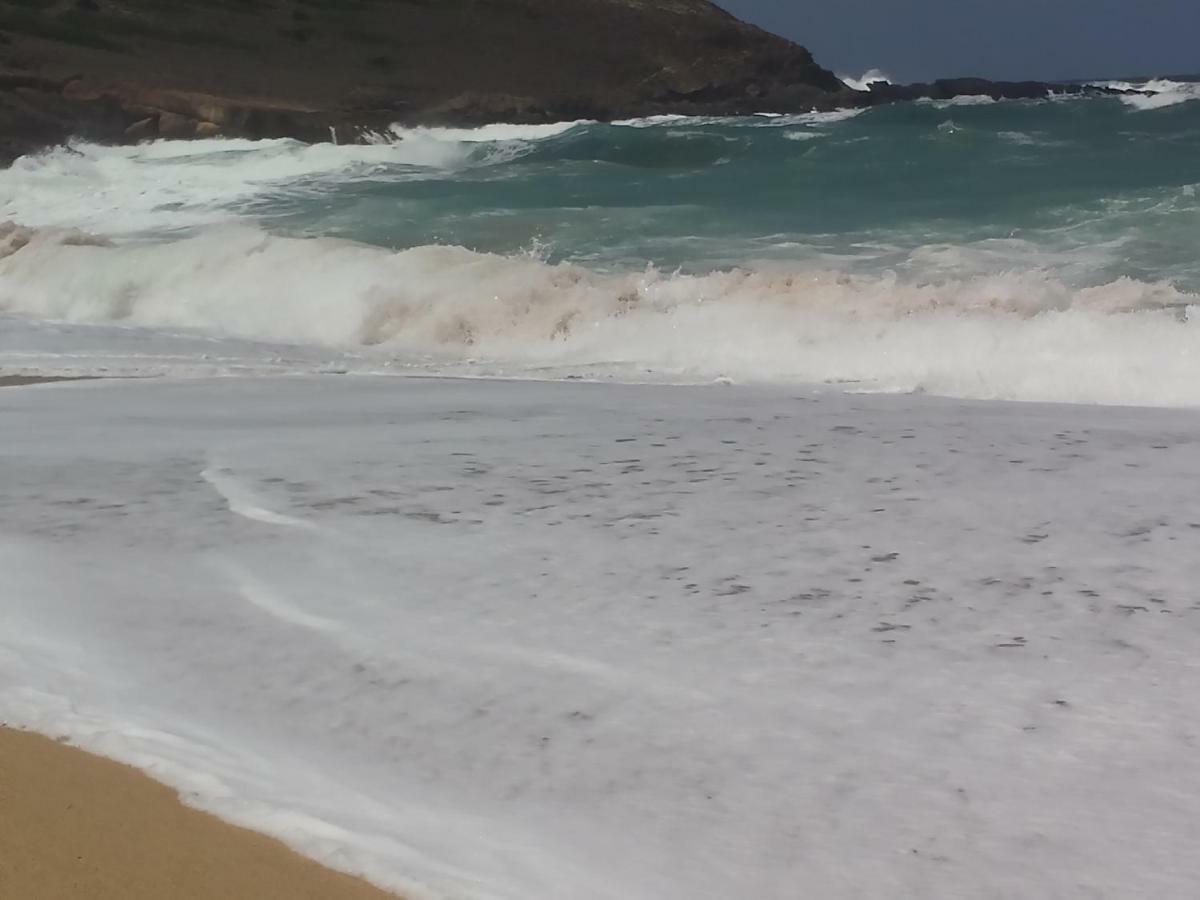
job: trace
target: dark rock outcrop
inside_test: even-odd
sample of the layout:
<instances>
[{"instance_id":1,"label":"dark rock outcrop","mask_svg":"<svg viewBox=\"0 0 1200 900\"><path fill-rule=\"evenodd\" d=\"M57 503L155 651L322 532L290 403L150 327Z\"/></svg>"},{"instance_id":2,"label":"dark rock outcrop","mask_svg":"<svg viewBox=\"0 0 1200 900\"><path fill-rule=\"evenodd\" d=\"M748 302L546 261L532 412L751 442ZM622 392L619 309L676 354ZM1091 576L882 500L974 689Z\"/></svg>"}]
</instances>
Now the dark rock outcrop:
<instances>
[{"instance_id":1,"label":"dark rock outcrop","mask_svg":"<svg viewBox=\"0 0 1200 900\"><path fill-rule=\"evenodd\" d=\"M253 137L344 138L394 122L463 124L503 120L528 122L665 113L737 113L840 105L852 93L801 46L737 20L706 0L43 0L0 0L0 157L8 157L75 135L109 142L215 134Z\"/></svg>"},{"instance_id":2,"label":"dark rock outcrop","mask_svg":"<svg viewBox=\"0 0 1200 900\"><path fill-rule=\"evenodd\" d=\"M966 94L1013 98L1098 89L1038 83L954 79L914 85L874 84L869 92L852 91L797 44L740 21L707 0L0 0L0 163L71 137L115 143L222 135L349 141L392 124L469 124L618 118L666 113L729 115L853 107L927 97L941 99Z\"/></svg>"},{"instance_id":3,"label":"dark rock outcrop","mask_svg":"<svg viewBox=\"0 0 1200 900\"><path fill-rule=\"evenodd\" d=\"M1043 99L1050 95L1106 94L1117 95L1131 92L1125 90L1078 83L1051 83L1035 81L992 81L980 78L939 79L930 83L918 83L902 85L877 82L870 84L866 102L872 104L924 99L945 100L961 96L985 96L996 100L1009 99Z\"/></svg>"}]
</instances>

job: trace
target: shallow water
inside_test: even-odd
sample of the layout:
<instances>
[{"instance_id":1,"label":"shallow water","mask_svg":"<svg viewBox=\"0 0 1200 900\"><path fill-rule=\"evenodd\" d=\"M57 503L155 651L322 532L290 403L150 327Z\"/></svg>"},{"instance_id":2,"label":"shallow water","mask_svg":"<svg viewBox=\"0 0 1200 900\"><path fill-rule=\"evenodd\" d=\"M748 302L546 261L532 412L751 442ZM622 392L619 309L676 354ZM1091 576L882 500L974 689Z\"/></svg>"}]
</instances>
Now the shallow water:
<instances>
[{"instance_id":1,"label":"shallow water","mask_svg":"<svg viewBox=\"0 0 1200 900\"><path fill-rule=\"evenodd\" d=\"M76 383L0 390L0 504L0 719L63 735L147 769L202 806L421 900L795 898L798 883L818 897L1193 896L1200 869L1189 838L1200 798L1195 654L1200 527L1191 493L1200 428L1191 412L1008 404L751 389L344 377Z\"/></svg>"}]
</instances>

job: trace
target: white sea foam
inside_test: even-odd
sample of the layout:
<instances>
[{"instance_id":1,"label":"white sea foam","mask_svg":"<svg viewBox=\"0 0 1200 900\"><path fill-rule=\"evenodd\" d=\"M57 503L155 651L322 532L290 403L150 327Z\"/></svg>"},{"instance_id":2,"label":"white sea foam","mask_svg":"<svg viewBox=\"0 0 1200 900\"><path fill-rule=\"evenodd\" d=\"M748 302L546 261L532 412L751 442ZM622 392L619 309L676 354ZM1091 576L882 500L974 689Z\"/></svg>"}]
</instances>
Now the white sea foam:
<instances>
[{"instance_id":1,"label":"white sea foam","mask_svg":"<svg viewBox=\"0 0 1200 900\"><path fill-rule=\"evenodd\" d=\"M471 128L407 127L394 124L389 131L390 137L403 141L410 140L416 137L451 143L488 143L518 141L536 141L556 137L578 127L592 123L588 119L555 123L522 125L497 123Z\"/></svg>"},{"instance_id":2,"label":"white sea foam","mask_svg":"<svg viewBox=\"0 0 1200 900\"><path fill-rule=\"evenodd\" d=\"M866 112L866 108L855 108L824 111L814 111L807 113L780 116L757 124L761 127L785 127L797 125L808 125L815 126L830 125L856 118Z\"/></svg>"},{"instance_id":3,"label":"white sea foam","mask_svg":"<svg viewBox=\"0 0 1200 900\"><path fill-rule=\"evenodd\" d=\"M832 124L853 118L865 112L865 108L853 108L792 114L762 113L747 117L731 117L664 115L614 121L612 125L625 127L648 128L685 124L696 126L714 125L745 128L779 128L800 125L815 125Z\"/></svg>"},{"instance_id":4,"label":"white sea foam","mask_svg":"<svg viewBox=\"0 0 1200 900\"><path fill-rule=\"evenodd\" d=\"M692 117L676 114L659 115L618 120L614 120L611 124L615 126L641 128L646 128L694 120L699 121L720 121L707 117Z\"/></svg>"},{"instance_id":5,"label":"white sea foam","mask_svg":"<svg viewBox=\"0 0 1200 900\"><path fill-rule=\"evenodd\" d=\"M1129 95L1122 98L1125 103L1139 110L1153 110L1181 104L1200 99L1200 83L1190 83L1186 84L1168 81L1153 81L1146 84L1143 89L1153 91L1151 96Z\"/></svg>"},{"instance_id":6,"label":"white sea foam","mask_svg":"<svg viewBox=\"0 0 1200 900\"><path fill-rule=\"evenodd\" d=\"M367 146L308 145L288 140L264 141L209 140L192 142L162 142L129 147L102 147L80 143L17 160L10 169L0 171L0 218L16 219L33 226L68 225L113 235L187 228L235 220L240 205L273 190L296 190L308 180L333 175L345 183L369 175L381 165L444 166L465 159L466 153L456 145L398 144Z\"/></svg>"},{"instance_id":7,"label":"white sea foam","mask_svg":"<svg viewBox=\"0 0 1200 900\"><path fill-rule=\"evenodd\" d=\"M78 142L17 160L11 168L0 171L0 221L15 220L34 226L70 225L96 233L119 235L177 230L236 220L247 204L264 195L310 190L319 184L347 184L361 179L378 178L384 169L391 179L422 178L431 173L506 162L531 149L538 141L559 136L583 123L526 126L496 125L475 129L396 128L366 144L307 144L290 140L242 140L162 141L127 147L104 147Z\"/></svg>"},{"instance_id":8,"label":"white sea foam","mask_svg":"<svg viewBox=\"0 0 1200 900\"><path fill-rule=\"evenodd\" d=\"M1200 404L1200 324L1186 315L1197 299L1168 285L1126 279L1079 289L1037 269L906 280L895 276L853 276L826 270L723 271L699 276L649 270L631 274L602 274L577 266L430 245L397 253L339 240L279 238L247 227L231 227L168 243L103 246L60 231L33 232L28 244L0 259L0 310L45 320L120 323L158 329L190 329L243 339L362 350L402 364L513 375L585 373L635 379L704 380L719 376L748 380L851 383L870 390L923 390L968 397L1087 401L1154 405Z\"/></svg>"},{"instance_id":9,"label":"white sea foam","mask_svg":"<svg viewBox=\"0 0 1200 900\"><path fill-rule=\"evenodd\" d=\"M922 105L929 105L939 109L944 109L956 107L987 106L999 102L993 97L986 95L959 95L954 97L945 99L919 98L916 102Z\"/></svg>"},{"instance_id":10,"label":"white sea foam","mask_svg":"<svg viewBox=\"0 0 1200 900\"><path fill-rule=\"evenodd\" d=\"M98 382L0 391L3 514L0 534L0 721L35 728L144 768L204 808L418 900L758 900L897 898L1056 897L1193 897L1200 872L1191 837L1198 810L1196 604L1200 554L1193 485L1200 426L1193 412L989 405L922 397L848 397L833 392L267 377L248 380ZM314 527L282 527L271 516L288 516Z\"/></svg>"}]
</instances>

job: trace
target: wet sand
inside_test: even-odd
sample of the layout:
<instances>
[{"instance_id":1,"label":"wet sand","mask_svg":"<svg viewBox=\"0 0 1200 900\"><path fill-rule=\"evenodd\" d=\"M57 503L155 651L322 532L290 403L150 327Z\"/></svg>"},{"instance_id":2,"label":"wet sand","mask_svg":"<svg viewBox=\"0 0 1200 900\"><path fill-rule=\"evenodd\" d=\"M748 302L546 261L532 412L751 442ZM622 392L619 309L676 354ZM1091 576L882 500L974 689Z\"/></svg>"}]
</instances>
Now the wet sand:
<instances>
[{"instance_id":1,"label":"wet sand","mask_svg":"<svg viewBox=\"0 0 1200 900\"><path fill-rule=\"evenodd\" d=\"M95 380L86 376L50 376L0 375L0 388L67 381Z\"/></svg>"},{"instance_id":2,"label":"wet sand","mask_svg":"<svg viewBox=\"0 0 1200 900\"><path fill-rule=\"evenodd\" d=\"M173 791L131 768L32 733L0 728L0 897L28 900L325 900L387 900L392 896L358 879L328 870L273 840L184 806Z\"/></svg>"}]
</instances>

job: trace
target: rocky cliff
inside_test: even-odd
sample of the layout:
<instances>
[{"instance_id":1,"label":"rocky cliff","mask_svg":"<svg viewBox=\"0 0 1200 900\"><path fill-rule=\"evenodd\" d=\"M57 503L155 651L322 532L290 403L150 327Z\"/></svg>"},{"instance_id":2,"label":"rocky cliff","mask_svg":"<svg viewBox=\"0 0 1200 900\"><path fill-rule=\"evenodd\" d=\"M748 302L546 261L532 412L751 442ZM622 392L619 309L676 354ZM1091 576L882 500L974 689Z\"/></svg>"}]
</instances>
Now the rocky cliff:
<instances>
[{"instance_id":1,"label":"rocky cliff","mask_svg":"<svg viewBox=\"0 0 1200 900\"><path fill-rule=\"evenodd\" d=\"M968 93L1002 97L1031 97L1090 88L963 79L904 86L877 84L868 92L851 91L801 46L738 20L707 0L0 0L0 166L18 155L77 136L101 142L130 142L157 137L237 136L351 140L394 122L413 124L468 124L616 118L664 113L728 115L837 108Z\"/></svg>"},{"instance_id":2,"label":"rocky cliff","mask_svg":"<svg viewBox=\"0 0 1200 900\"><path fill-rule=\"evenodd\" d=\"M461 123L599 118L667 112L732 113L834 106L847 89L801 46L740 21L705 0L0 0L0 156L10 156L76 134L103 141L216 134L324 139L394 122Z\"/></svg>"}]
</instances>

